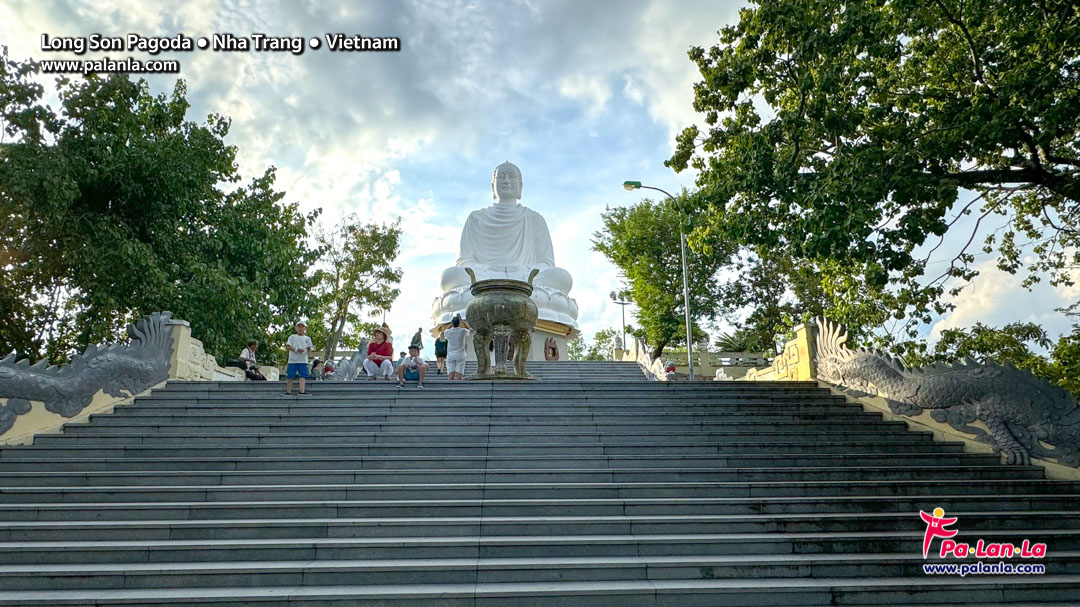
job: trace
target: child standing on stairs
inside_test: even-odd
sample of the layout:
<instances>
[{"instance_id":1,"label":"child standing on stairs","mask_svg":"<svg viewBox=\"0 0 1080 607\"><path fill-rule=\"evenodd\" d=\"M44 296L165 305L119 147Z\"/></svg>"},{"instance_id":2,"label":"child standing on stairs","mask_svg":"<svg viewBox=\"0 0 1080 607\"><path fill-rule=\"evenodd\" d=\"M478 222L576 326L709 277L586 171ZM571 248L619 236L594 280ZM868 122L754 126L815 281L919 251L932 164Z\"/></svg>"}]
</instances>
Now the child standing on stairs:
<instances>
[{"instance_id":1,"label":"child standing on stairs","mask_svg":"<svg viewBox=\"0 0 1080 607\"><path fill-rule=\"evenodd\" d=\"M296 333L288 337L287 346L289 354L286 372L285 390L284 395L291 396L291 381L295 376L298 380L300 395L308 395L306 388L306 380L308 376L308 355L313 349L313 343L310 337L306 336L306 322L298 321L295 326Z\"/></svg>"}]
</instances>

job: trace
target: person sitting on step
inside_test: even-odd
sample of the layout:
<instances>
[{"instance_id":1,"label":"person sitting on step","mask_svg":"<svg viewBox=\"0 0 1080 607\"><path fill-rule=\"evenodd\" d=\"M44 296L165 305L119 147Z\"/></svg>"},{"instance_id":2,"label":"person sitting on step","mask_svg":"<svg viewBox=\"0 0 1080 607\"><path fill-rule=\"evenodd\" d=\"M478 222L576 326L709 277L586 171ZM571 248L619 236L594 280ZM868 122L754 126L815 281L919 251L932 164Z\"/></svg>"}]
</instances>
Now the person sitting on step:
<instances>
[{"instance_id":1,"label":"person sitting on step","mask_svg":"<svg viewBox=\"0 0 1080 607\"><path fill-rule=\"evenodd\" d=\"M258 340L250 340L248 345L240 354L239 358L246 377L248 380L265 381L266 379L258 370L256 358L256 351L258 347Z\"/></svg>"},{"instance_id":2,"label":"person sitting on step","mask_svg":"<svg viewBox=\"0 0 1080 607\"><path fill-rule=\"evenodd\" d=\"M406 380L417 381L417 388L423 389L423 381L429 366L420 355L420 349L414 345L410 345L409 350L409 356L403 359L397 369L398 383L397 388L404 388Z\"/></svg>"},{"instance_id":3,"label":"person sitting on step","mask_svg":"<svg viewBox=\"0 0 1080 607\"><path fill-rule=\"evenodd\" d=\"M373 339L367 350L367 358L363 363L363 367L370 380L375 380L380 373L385 379L390 380L394 372L392 360L393 352L392 344L388 342L389 332L385 325L374 330Z\"/></svg>"}]
</instances>

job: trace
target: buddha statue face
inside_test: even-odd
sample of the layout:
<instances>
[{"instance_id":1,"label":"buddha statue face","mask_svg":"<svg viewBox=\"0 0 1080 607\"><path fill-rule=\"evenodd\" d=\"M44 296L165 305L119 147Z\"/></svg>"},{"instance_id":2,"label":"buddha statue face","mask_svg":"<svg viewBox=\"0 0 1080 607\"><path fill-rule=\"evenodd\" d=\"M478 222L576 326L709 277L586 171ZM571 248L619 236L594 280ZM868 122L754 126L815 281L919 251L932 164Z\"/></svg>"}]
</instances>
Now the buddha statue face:
<instances>
[{"instance_id":1,"label":"buddha statue face","mask_svg":"<svg viewBox=\"0 0 1080 607\"><path fill-rule=\"evenodd\" d=\"M515 165L509 162L505 162L497 167L494 172L492 181L493 199L506 199L517 200L521 198L522 186L521 170Z\"/></svg>"}]
</instances>

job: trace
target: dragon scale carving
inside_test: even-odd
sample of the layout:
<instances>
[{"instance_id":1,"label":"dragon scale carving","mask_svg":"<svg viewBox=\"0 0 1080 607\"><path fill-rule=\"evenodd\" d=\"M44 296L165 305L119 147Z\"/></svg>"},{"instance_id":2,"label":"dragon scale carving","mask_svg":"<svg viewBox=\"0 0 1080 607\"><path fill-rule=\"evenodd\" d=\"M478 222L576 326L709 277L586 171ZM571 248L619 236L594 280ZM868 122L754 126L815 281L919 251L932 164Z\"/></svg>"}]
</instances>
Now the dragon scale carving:
<instances>
[{"instance_id":1,"label":"dragon scale carving","mask_svg":"<svg viewBox=\"0 0 1080 607\"><path fill-rule=\"evenodd\" d=\"M1003 365L992 361L980 363L970 358L957 363L907 368L898 360L884 353L862 349L851 349L846 346L848 335L842 327L827 320L820 320L816 354L818 378L854 395L881 395L894 413L913 417L928 409L932 418L994 447L995 451L1006 454L1006 463L1028 464L1032 456L1055 460L1067 466L1080 466L1080 410L1072 395L1056 386L1008 363ZM990 432L970 424L980 420Z\"/></svg>"},{"instance_id":2,"label":"dragon scale carving","mask_svg":"<svg viewBox=\"0 0 1080 607\"><path fill-rule=\"evenodd\" d=\"M73 417L91 403L99 389L116 398L133 395L167 379L171 354L172 339L169 327L177 321L171 321L171 312L156 312L127 326L130 343L107 346L90 345L81 355L74 356L69 364L50 366L43 360L31 366L27 360L16 361L13 353L0 361L0 398L8 398L7 403L0 410L0 435L14 426L17 416L30 411L30 401L42 401L46 410L67 417Z\"/></svg>"}]
</instances>

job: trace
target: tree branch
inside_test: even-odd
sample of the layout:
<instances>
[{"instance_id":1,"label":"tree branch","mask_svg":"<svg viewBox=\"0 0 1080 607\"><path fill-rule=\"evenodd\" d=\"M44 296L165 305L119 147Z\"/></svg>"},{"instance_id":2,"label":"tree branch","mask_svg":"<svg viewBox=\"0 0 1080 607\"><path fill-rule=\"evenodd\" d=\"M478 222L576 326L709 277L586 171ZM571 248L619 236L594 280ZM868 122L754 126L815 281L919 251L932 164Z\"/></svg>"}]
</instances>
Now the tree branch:
<instances>
[{"instance_id":1,"label":"tree branch","mask_svg":"<svg viewBox=\"0 0 1080 607\"><path fill-rule=\"evenodd\" d=\"M967 249L973 241L977 233L982 220L986 218L993 210L995 206L991 205L977 220L970 236L968 240L964 246L950 262L948 270L927 284L927 287L932 286L951 275L957 261L965 254Z\"/></svg>"},{"instance_id":2,"label":"tree branch","mask_svg":"<svg viewBox=\"0 0 1080 607\"><path fill-rule=\"evenodd\" d=\"M967 28L959 17L953 17L950 13L942 0L935 0L947 20L960 29L967 43L975 72L976 80L984 84L988 84L984 80L982 67L977 55L973 39Z\"/></svg>"}]
</instances>

